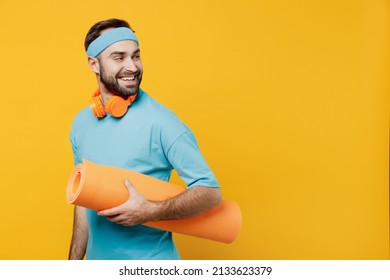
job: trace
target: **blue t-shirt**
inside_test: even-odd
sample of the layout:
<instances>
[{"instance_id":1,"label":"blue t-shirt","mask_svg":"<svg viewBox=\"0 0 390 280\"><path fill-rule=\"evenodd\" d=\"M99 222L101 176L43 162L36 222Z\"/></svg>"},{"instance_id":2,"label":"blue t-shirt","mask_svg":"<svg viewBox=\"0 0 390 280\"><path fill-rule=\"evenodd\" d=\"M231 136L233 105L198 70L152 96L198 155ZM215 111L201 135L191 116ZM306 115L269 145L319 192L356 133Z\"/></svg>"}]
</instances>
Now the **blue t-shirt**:
<instances>
[{"instance_id":1,"label":"blue t-shirt","mask_svg":"<svg viewBox=\"0 0 390 280\"><path fill-rule=\"evenodd\" d=\"M72 125L70 136L72 145L75 164L79 164L84 159L97 163L136 171L168 182L173 168L187 185L187 189L194 186L218 187L218 182L202 156L194 136L190 129L181 122L174 113L153 99L141 89L136 100L123 118L116 118L109 115L101 119L96 118L89 107L84 108L76 117ZM87 216L89 228L89 235L86 255L87 259L179 259L179 255L173 241L171 233L141 225L127 227L111 222L104 217L97 216L96 212L87 208Z\"/></svg>"}]
</instances>

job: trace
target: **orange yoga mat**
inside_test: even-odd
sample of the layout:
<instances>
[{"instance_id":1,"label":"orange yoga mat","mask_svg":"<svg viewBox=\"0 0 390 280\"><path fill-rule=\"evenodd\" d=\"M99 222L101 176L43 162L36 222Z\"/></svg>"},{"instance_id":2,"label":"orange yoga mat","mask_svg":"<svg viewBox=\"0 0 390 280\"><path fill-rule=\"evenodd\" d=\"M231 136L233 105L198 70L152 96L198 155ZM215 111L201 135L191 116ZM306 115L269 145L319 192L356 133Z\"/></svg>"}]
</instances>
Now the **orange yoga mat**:
<instances>
[{"instance_id":1,"label":"orange yoga mat","mask_svg":"<svg viewBox=\"0 0 390 280\"><path fill-rule=\"evenodd\" d=\"M140 194L150 201L162 201L175 196L186 190L185 188L142 174L132 171L124 169L96 164L87 160L83 160L83 164L76 165L72 172L68 182L66 195L68 203L70 203L98 211L111 208L119 205L127 201L129 197L129 193L124 183L125 178L129 179ZM223 200L221 204L195 217L177 220L167 220L155 222L150 222L144 225L177 233L228 243L234 242L240 230L242 218L240 209L237 203L232 201Z\"/></svg>"}]
</instances>

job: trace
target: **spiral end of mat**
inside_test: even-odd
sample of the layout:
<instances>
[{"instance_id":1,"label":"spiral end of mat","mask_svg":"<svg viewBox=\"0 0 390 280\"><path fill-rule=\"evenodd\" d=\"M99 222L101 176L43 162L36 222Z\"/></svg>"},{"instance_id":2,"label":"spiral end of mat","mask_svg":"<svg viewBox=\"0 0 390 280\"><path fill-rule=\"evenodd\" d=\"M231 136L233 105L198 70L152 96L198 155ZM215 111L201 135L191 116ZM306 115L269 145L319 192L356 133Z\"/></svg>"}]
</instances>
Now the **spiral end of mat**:
<instances>
[{"instance_id":1,"label":"spiral end of mat","mask_svg":"<svg viewBox=\"0 0 390 280\"><path fill-rule=\"evenodd\" d=\"M83 184L84 177L82 169L83 169L83 164L78 164L80 165L76 165L72 172L68 181L66 195L66 199L69 204L74 204L74 203L78 197L81 191L81 187Z\"/></svg>"}]
</instances>

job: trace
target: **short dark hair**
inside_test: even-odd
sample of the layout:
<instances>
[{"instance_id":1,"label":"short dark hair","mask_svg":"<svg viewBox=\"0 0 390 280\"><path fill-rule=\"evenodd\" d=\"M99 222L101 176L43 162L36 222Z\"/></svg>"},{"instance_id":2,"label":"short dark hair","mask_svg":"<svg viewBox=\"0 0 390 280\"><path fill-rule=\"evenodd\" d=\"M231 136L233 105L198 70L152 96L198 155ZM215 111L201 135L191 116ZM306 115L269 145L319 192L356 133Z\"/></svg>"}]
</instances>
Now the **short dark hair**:
<instances>
[{"instance_id":1,"label":"short dark hair","mask_svg":"<svg viewBox=\"0 0 390 280\"><path fill-rule=\"evenodd\" d=\"M101 35L100 33L104 30L108 28L112 28L125 27L130 28L135 34L135 32L130 26L128 22L124 20L113 18L110 19L102 21L100 21L94 24L90 29L87 34L85 38L84 46L86 51L91 42L93 41Z\"/></svg>"}]
</instances>

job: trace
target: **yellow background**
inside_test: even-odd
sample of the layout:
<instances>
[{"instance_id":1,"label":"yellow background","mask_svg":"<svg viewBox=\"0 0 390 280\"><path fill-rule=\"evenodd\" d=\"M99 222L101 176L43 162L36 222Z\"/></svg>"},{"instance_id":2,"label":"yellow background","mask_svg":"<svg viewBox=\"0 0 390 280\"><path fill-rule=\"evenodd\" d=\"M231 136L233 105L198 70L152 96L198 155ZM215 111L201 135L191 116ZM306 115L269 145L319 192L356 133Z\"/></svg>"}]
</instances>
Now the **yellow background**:
<instances>
[{"instance_id":1,"label":"yellow background","mask_svg":"<svg viewBox=\"0 0 390 280\"><path fill-rule=\"evenodd\" d=\"M87 66L83 45L84 37L90 26L98 20L114 17L127 19L136 31L141 44L144 73L142 88L171 109L194 131L206 160L215 172L223 189L224 198L236 200L242 207L243 225L239 238L231 245L176 235L177 244L184 259L389 259L389 124L388 119L389 89L389 5L387 1L289 0L216 1L212 0L111 1L24 1L0 0L1 157L0 234L0 259L65 259L67 255L71 234L73 207L65 202L65 187L73 165L68 135L73 116L85 106L96 87L94 76ZM172 181L180 183L175 175Z\"/></svg>"}]
</instances>

